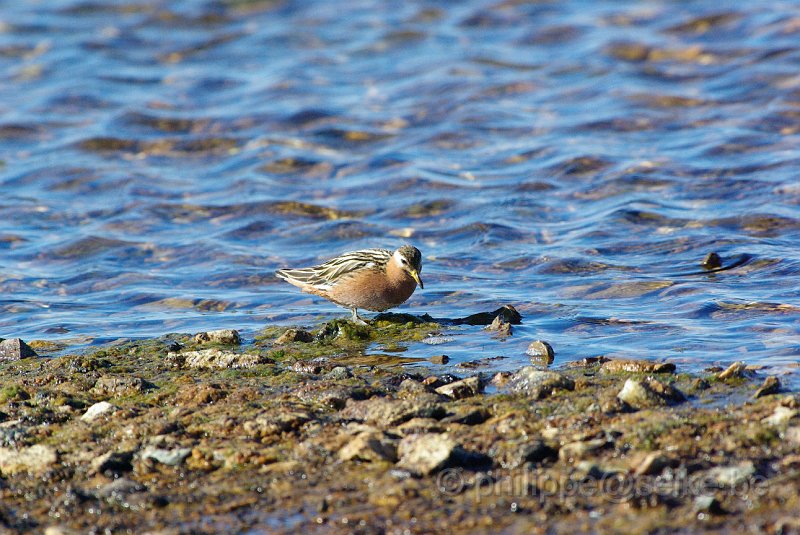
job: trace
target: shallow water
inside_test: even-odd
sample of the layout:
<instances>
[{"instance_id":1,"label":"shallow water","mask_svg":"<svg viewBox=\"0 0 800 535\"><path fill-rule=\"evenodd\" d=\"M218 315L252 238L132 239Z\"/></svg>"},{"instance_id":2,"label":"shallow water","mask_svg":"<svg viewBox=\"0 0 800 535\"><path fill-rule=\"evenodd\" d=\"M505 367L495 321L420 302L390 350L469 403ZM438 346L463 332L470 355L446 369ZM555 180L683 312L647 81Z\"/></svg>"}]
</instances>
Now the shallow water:
<instances>
[{"instance_id":1,"label":"shallow water","mask_svg":"<svg viewBox=\"0 0 800 535\"><path fill-rule=\"evenodd\" d=\"M502 341L476 328L460 328L446 344L410 346L404 356L451 355L450 369L464 361L501 355L480 369L514 368L527 361L523 349L536 338L554 345L557 364L595 354L672 360L689 371L736 360L770 366L770 373L791 373L800 358L800 186L798 175L800 128L800 8L793 2L757 2L728 9L717 2L405 2L284 2L267 0L55 2L0 2L0 336L87 342L232 327L251 335L266 323L312 324L347 312L274 279L275 268L310 264L346 250L413 243L423 250L425 284L400 311L453 317L514 304L525 318L512 337ZM733 269L704 274L698 263L713 250Z\"/></svg>"}]
</instances>

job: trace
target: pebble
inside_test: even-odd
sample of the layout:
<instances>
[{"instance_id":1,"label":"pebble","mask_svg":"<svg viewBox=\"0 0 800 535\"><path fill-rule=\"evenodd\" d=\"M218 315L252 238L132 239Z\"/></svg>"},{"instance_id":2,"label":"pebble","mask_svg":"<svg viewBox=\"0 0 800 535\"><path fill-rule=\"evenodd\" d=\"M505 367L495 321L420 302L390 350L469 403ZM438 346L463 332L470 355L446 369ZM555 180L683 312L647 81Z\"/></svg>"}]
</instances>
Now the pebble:
<instances>
[{"instance_id":1,"label":"pebble","mask_svg":"<svg viewBox=\"0 0 800 535\"><path fill-rule=\"evenodd\" d=\"M560 373L554 371L542 370L537 367L531 366L526 366L512 376L509 380L510 389L515 392L523 393L534 399L543 399L550 396L557 390L574 390L575 384L572 379Z\"/></svg>"},{"instance_id":2,"label":"pebble","mask_svg":"<svg viewBox=\"0 0 800 535\"><path fill-rule=\"evenodd\" d=\"M538 340L530 343L526 350L526 354L536 363L546 366L550 364L554 361L554 351L551 345L544 341Z\"/></svg>"},{"instance_id":3,"label":"pebble","mask_svg":"<svg viewBox=\"0 0 800 535\"><path fill-rule=\"evenodd\" d=\"M170 466L176 466L182 463L191 453L191 448L164 449L153 446L147 446L141 453L141 458L146 460L148 459Z\"/></svg>"},{"instance_id":4,"label":"pebble","mask_svg":"<svg viewBox=\"0 0 800 535\"><path fill-rule=\"evenodd\" d=\"M80 418L83 422L93 422L101 417L110 415L117 407L106 401L102 401L91 405Z\"/></svg>"},{"instance_id":5,"label":"pebble","mask_svg":"<svg viewBox=\"0 0 800 535\"><path fill-rule=\"evenodd\" d=\"M17 338L13 338L0 341L0 361L10 361L28 358L37 357L37 353L21 339Z\"/></svg>"},{"instance_id":6,"label":"pebble","mask_svg":"<svg viewBox=\"0 0 800 535\"><path fill-rule=\"evenodd\" d=\"M241 345L241 339L238 331L231 329L222 329L198 333L194 337L194 343L201 344L215 343L225 345Z\"/></svg>"},{"instance_id":7,"label":"pebble","mask_svg":"<svg viewBox=\"0 0 800 535\"><path fill-rule=\"evenodd\" d=\"M450 359L447 355L434 355L429 358L430 362L437 364L443 365L448 363Z\"/></svg>"}]
</instances>

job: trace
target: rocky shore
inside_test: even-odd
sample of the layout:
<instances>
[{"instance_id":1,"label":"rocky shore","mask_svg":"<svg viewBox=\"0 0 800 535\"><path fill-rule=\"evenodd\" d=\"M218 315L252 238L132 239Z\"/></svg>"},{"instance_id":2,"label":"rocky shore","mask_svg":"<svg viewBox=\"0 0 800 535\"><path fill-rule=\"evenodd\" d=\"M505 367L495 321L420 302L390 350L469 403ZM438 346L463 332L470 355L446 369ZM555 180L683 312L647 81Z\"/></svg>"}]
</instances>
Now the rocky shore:
<instances>
[{"instance_id":1,"label":"rocky shore","mask_svg":"<svg viewBox=\"0 0 800 535\"><path fill-rule=\"evenodd\" d=\"M448 326L409 316L385 315L364 328L338 319L310 330L268 327L251 343L243 343L236 331L168 335L153 340L120 342L83 355L43 357L57 348L45 342L6 340L0 346L0 532L95 533L109 532L398 533L725 532L793 533L800 530L800 395L782 391L779 379L741 363L691 376L670 363L590 357L551 369L552 350L547 343L531 344L531 364L513 373L490 374L477 354L474 368L459 367L444 375L418 362L408 367L402 357L365 356L367 344L400 345L442 333ZM464 324L487 324L506 337L515 320L501 310Z\"/></svg>"}]
</instances>

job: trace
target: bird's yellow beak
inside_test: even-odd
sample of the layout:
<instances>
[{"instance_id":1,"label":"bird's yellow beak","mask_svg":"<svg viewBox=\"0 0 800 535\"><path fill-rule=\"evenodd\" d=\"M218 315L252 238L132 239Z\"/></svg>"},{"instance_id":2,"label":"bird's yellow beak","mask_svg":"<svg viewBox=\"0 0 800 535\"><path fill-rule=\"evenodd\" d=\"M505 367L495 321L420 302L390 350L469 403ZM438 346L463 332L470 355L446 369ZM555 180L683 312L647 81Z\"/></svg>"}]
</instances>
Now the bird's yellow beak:
<instances>
[{"instance_id":1,"label":"bird's yellow beak","mask_svg":"<svg viewBox=\"0 0 800 535\"><path fill-rule=\"evenodd\" d=\"M422 290L423 289L425 288L417 270L413 269L410 269L409 272L410 274L414 279Z\"/></svg>"}]
</instances>

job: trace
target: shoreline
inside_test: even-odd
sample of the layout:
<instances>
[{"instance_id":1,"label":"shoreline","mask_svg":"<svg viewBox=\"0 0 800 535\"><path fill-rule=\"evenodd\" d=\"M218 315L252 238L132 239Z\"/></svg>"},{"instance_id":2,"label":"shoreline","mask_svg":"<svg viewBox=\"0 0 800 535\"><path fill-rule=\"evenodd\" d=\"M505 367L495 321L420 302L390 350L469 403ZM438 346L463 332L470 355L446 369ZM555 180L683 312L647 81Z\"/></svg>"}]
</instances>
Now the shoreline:
<instances>
[{"instance_id":1,"label":"shoreline","mask_svg":"<svg viewBox=\"0 0 800 535\"><path fill-rule=\"evenodd\" d=\"M390 314L365 328L337 319L310 331L267 326L251 346L242 346L235 330L137 340L79 355L0 361L0 527L11 532L49 529L51 534L94 531L231 532L422 533L447 530L451 532L728 531L790 532L800 530L794 511L800 510L800 397L741 363L716 372L689 374L669 363L588 358L554 368L535 364L510 373L482 374L479 354L474 369L457 368L441 374L442 365L405 367L401 352L382 359L362 354L368 342L403 345L447 328Z\"/></svg>"}]
</instances>

